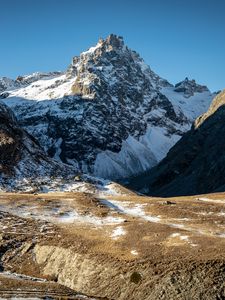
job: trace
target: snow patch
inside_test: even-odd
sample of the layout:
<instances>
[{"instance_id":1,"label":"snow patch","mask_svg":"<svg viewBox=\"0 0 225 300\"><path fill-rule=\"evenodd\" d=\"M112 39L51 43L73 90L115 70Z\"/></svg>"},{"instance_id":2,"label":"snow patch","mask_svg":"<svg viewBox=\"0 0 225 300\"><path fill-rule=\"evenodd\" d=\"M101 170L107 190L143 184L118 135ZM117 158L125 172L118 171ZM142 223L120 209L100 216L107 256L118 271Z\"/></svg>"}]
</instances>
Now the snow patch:
<instances>
[{"instance_id":1,"label":"snow patch","mask_svg":"<svg viewBox=\"0 0 225 300\"><path fill-rule=\"evenodd\" d=\"M111 237L114 239L118 239L121 235L122 236L126 234L126 231L122 228L124 227L119 226L114 229L112 235L111 233Z\"/></svg>"},{"instance_id":2,"label":"snow patch","mask_svg":"<svg viewBox=\"0 0 225 300\"><path fill-rule=\"evenodd\" d=\"M145 134L146 135L141 136L139 141L149 149L151 149L152 152L157 161L158 162L164 158L167 154L169 150L181 137L181 136L175 134L171 135L168 135L166 128L149 126Z\"/></svg>"},{"instance_id":3,"label":"snow patch","mask_svg":"<svg viewBox=\"0 0 225 300\"><path fill-rule=\"evenodd\" d=\"M135 250L131 250L131 254L136 256L137 254L138 256L138 252Z\"/></svg>"},{"instance_id":4,"label":"snow patch","mask_svg":"<svg viewBox=\"0 0 225 300\"><path fill-rule=\"evenodd\" d=\"M153 223L157 223L182 230L183 230L197 234L204 235L212 235L207 232L207 230L203 230L192 227L185 224L170 222L172 221L167 219L163 219L159 216L154 216L147 214L144 210L144 206L148 205L146 204L136 204L132 206L132 202L127 201L107 200L103 200L105 205L119 213L124 214L143 219L143 220L148 221ZM212 234L213 237L215 235L222 238L225 237L225 234L222 232L218 233ZM179 219L172 219L174 220L179 221ZM175 234L174 238L177 235ZM183 237L183 239L187 239L185 238Z\"/></svg>"},{"instance_id":5,"label":"snow patch","mask_svg":"<svg viewBox=\"0 0 225 300\"><path fill-rule=\"evenodd\" d=\"M99 42L95 45L97 46L90 47L87 51L82 52L81 55L85 55L83 56L93 54L96 50L96 49L100 48L102 44Z\"/></svg>"},{"instance_id":6,"label":"snow patch","mask_svg":"<svg viewBox=\"0 0 225 300\"><path fill-rule=\"evenodd\" d=\"M99 177L106 178L110 178L115 179L128 177L134 174L140 173L157 164L157 160L150 148L147 147L142 143L130 135L125 141L123 141L121 150L117 153L108 150L100 153L97 155L94 166L94 175Z\"/></svg>"},{"instance_id":7,"label":"snow patch","mask_svg":"<svg viewBox=\"0 0 225 300\"><path fill-rule=\"evenodd\" d=\"M168 98L175 108L181 110L186 117L192 122L203 113L207 111L212 101L214 95L211 94L210 91L200 92L202 93L196 93L192 96L187 99L185 96L180 93L176 92L173 87L164 87L159 91L163 94Z\"/></svg>"},{"instance_id":8,"label":"snow patch","mask_svg":"<svg viewBox=\"0 0 225 300\"><path fill-rule=\"evenodd\" d=\"M45 207L43 210L38 209L38 207L34 206L25 206L25 205L19 208L16 208L8 206L0 206L1 211L10 213L17 216L24 218L31 218L36 219L43 220L54 223L68 223L72 224L77 223L88 223L96 226L109 225L119 224L124 222L124 219L119 217L109 216L100 218L90 214L88 215L83 215L79 213L73 208L69 207L68 205L50 209Z\"/></svg>"},{"instance_id":9,"label":"snow patch","mask_svg":"<svg viewBox=\"0 0 225 300\"><path fill-rule=\"evenodd\" d=\"M121 150L117 153L107 150L99 153L96 158L94 166L94 175L99 177L106 178L116 179L127 178L135 174L139 174L153 167L166 156L171 147L182 137L176 134L169 135L166 128L154 126L149 126L147 129L145 134L139 137L139 140L131 136L128 137L126 141L123 142Z\"/></svg>"},{"instance_id":10,"label":"snow patch","mask_svg":"<svg viewBox=\"0 0 225 300\"><path fill-rule=\"evenodd\" d=\"M15 273L8 271L3 271L5 272L0 272L0 276L3 276L9 278L20 280L26 280L38 282L47 282L47 280L45 279L34 277L22 274Z\"/></svg>"},{"instance_id":11,"label":"snow patch","mask_svg":"<svg viewBox=\"0 0 225 300\"><path fill-rule=\"evenodd\" d=\"M154 222L160 222L161 218L158 216L154 216L146 215L145 211L143 209L144 206L148 204L136 204L132 207L130 207L131 202L123 202L114 200L110 200L111 203L115 206L117 210L125 214L131 215L132 216L141 218L147 221Z\"/></svg>"}]
</instances>

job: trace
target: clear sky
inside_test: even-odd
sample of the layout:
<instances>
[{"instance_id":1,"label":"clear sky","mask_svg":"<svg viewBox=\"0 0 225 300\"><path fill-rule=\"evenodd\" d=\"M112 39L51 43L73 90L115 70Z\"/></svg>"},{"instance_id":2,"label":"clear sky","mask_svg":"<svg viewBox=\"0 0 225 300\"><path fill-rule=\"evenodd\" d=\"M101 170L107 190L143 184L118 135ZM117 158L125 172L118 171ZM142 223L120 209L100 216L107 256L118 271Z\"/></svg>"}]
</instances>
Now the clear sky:
<instances>
[{"instance_id":1,"label":"clear sky","mask_svg":"<svg viewBox=\"0 0 225 300\"><path fill-rule=\"evenodd\" d=\"M225 88L225 0L94 0L0 0L0 76L16 77L18 75L27 74L37 71L43 71L64 70L69 64L72 57L97 43L99 37L106 37L110 32L123 36L126 44L140 54L156 73L173 83L183 80L187 76L207 85L212 91Z\"/></svg>"}]
</instances>

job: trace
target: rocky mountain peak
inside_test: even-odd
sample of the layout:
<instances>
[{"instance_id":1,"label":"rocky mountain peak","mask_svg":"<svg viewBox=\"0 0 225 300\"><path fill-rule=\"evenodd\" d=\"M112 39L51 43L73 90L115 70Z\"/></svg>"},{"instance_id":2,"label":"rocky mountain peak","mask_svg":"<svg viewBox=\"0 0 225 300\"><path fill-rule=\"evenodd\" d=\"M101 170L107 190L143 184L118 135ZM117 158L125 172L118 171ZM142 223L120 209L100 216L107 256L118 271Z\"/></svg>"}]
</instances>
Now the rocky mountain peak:
<instances>
[{"instance_id":1,"label":"rocky mountain peak","mask_svg":"<svg viewBox=\"0 0 225 300\"><path fill-rule=\"evenodd\" d=\"M198 84L196 82L194 79L190 80L189 79L187 76L183 81L180 82L175 85L175 89L174 89L176 92L183 93L186 98L188 98L194 95L194 93L210 92L208 91L210 90L206 86Z\"/></svg>"},{"instance_id":2,"label":"rocky mountain peak","mask_svg":"<svg viewBox=\"0 0 225 300\"><path fill-rule=\"evenodd\" d=\"M195 95L187 100L186 94L174 90L174 86L151 70L138 53L128 48L120 36L112 34L106 38L99 40L97 44L74 58L66 73L52 73L44 74L36 73L18 78L21 87L4 92L3 101L12 108L21 126L34 136L49 155L57 160L74 166L82 172L90 173L100 177L114 179L127 177L150 168L165 156L169 149L191 125L194 119L207 110L212 97L210 93L196 93L196 83L187 79L180 87L184 87Z\"/></svg>"},{"instance_id":3,"label":"rocky mountain peak","mask_svg":"<svg viewBox=\"0 0 225 300\"><path fill-rule=\"evenodd\" d=\"M91 61L95 63L100 59L103 57L108 56L110 52L114 52L115 56L115 52L123 50L127 49L125 48L123 38L114 34L111 34L105 39L100 38L95 46L89 48L88 50L81 53L80 56L74 56L72 60L72 66L74 66L75 67L78 63L83 62Z\"/></svg>"},{"instance_id":4,"label":"rocky mountain peak","mask_svg":"<svg viewBox=\"0 0 225 300\"><path fill-rule=\"evenodd\" d=\"M95 98L98 93L110 93L110 95L118 97L118 91L120 94L120 99L123 93L124 102L130 94L129 90L141 90L143 94L152 90L156 90L160 87L171 86L171 84L154 73L138 54L138 53L130 49L125 45L122 37L112 34L105 39L106 40L100 39L97 44L97 45L84 52L82 52L80 56L75 56L67 72L68 78L76 77L72 90L74 95L81 95L87 98Z\"/></svg>"},{"instance_id":5,"label":"rocky mountain peak","mask_svg":"<svg viewBox=\"0 0 225 300\"><path fill-rule=\"evenodd\" d=\"M126 47L122 36L119 36L114 34L110 34L109 36L104 39L102 38L99 39L97 44L96 45L96 46L89 48L90 49L80 54L88 55L86 54L101 54L105 52L122 50L126 50L127 47Z\"/></svg>"},{"instance_id":6,"label":"rocky mountain peak","mask_svg":"<svg viewBox=\"0 0 225 300\"><path fill-rule=\"evenodd\" d=\"M100 43L101 41L103 46L104 45L110 46L114 49L121 49L124 45L123 37L115 35L116 34L111 34L105 39L106 40L100 39Z\"/></svg>"}]
</instances>

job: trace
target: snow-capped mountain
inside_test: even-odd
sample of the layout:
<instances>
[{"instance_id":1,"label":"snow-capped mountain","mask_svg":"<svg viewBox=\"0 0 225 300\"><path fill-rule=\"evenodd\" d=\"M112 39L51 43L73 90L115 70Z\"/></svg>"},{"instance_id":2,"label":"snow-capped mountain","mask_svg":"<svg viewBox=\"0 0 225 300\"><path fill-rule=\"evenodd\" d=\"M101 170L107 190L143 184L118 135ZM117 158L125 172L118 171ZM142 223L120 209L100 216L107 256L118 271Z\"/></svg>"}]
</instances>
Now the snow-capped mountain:
<instances>
[{"instance_id":1,"label":"snow-capped mountain","mask_svg":"<svg viewBox=\"0 0 225 300\"><path fill-rule=\"evenodd\" d=\"M195 118L207 110L211 102L213 96L207 88L187 79L174 86L154 73L138 54L127 47L121 36L111 35L104 40L100 39L96 46L74 57L71 64L65 72L55 72L47 74L37 73L27 76L20 76L14 81L9 84L0 84L2 101L12 108L17 117L19 124L36 138L49 155L60 161L77 167L83 172L90 173L103 178L118 179L140 173L154 166L166 155L168 151L190 127Z\"/></svg>"},{"instance_id":2,"label":"snow-capped mountain","mask_svg":"<svg viewBox=\"0 0 225 300\"><path fill-rule=\"evenodd\" d=\"M189 98L190 96L194 96L195 93L209 92L209 89L205 86L204 86L197 84L195 80L189 80L186 76L185 80L176 84L175 87L174 91L178 92L183 93L185 97Z\"/></svg>"},{"instance_id":3,"label":"snow-capped mountain","mask_svg":"<svg viewBox=\"0 0 225 300\"><path fill-rule=\"evenodd\" d=\"M17 82L17 81L6 77L2 77L1 79L0 77L0 93L6 91L4 90L9 90L17 88L20 86L19 82ZM0 97L3 98L3 94L2 93Z\"/></svg>"}]
</instances>

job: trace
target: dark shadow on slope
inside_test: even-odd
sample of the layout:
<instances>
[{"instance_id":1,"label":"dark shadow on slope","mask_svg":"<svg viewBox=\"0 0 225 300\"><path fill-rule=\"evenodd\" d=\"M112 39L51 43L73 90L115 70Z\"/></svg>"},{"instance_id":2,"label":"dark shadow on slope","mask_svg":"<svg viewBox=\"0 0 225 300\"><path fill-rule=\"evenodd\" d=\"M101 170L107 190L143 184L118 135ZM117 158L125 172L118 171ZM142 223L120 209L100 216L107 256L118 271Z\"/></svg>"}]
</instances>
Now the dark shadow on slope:
<instances>
[{"instance_id":1,"label":"dark shadow on slope","mask_svg":"<svg viewBox=\"0 0 225 300\"><path fill-rule=\"evenodd\" d=\"M88 132L88 127L84 124L90 120L88 113L82 111L83 106L85 106L87 111L89 106L93 104L90 99L82 98L78 96L66 96L62 98L47 100L30 100L23 98L15 97L4 99L4 103L10 107L17 115L18 124L24 129L30 128L34 128L34 133L32 133L36 142L43 147L47 148L47 154L53 158L58 150L60 146L59 157L63 163L68 163L67 158L79 161L85 154L90 143L93 143L98 149L102 146L96 137ZM59 139L63 139L61 145L55 145ZM77 136L80 136L80 139L84 142L77 141ZM47 139L49 144L48 148L45 143ZM67 112L67 116L65 119L65 109ZM71 138L75 141L71 145Z\"/></svg>"},{"instance_id":2,"label":"dark shadow on slope","mask_svg":"<svg viewBox=\"0 0 225 300\"><path fill-rule=\"evenodd\" d=\"M14 190L18 187L22 188L31 185L34 189L39 185L48 184L50 180L57 178L61 179L67 177L72 174L76 174L76 170L70 167L57 162L46 154L43 148L41 148L37 140L20 127L11 109L2 102L0 100L0 185L6 190Z\"/></svg>"},{"instance_id":3,"label":"dark shadow on slope","mask_svg":"<svg viewBox=\"0 0 225 300\"><path fill-rule=\"evenodd\" d=\"M141 191L149 195L166 197L186 195L191 195L208 193L218 191L225 191L225 105L222 105L198 127L194 127L182 137L180 141L171 149L166 157L155 167L142 175L132 178L129 183L129 187L135 190Z\"/></svg>"}]
</instances>

